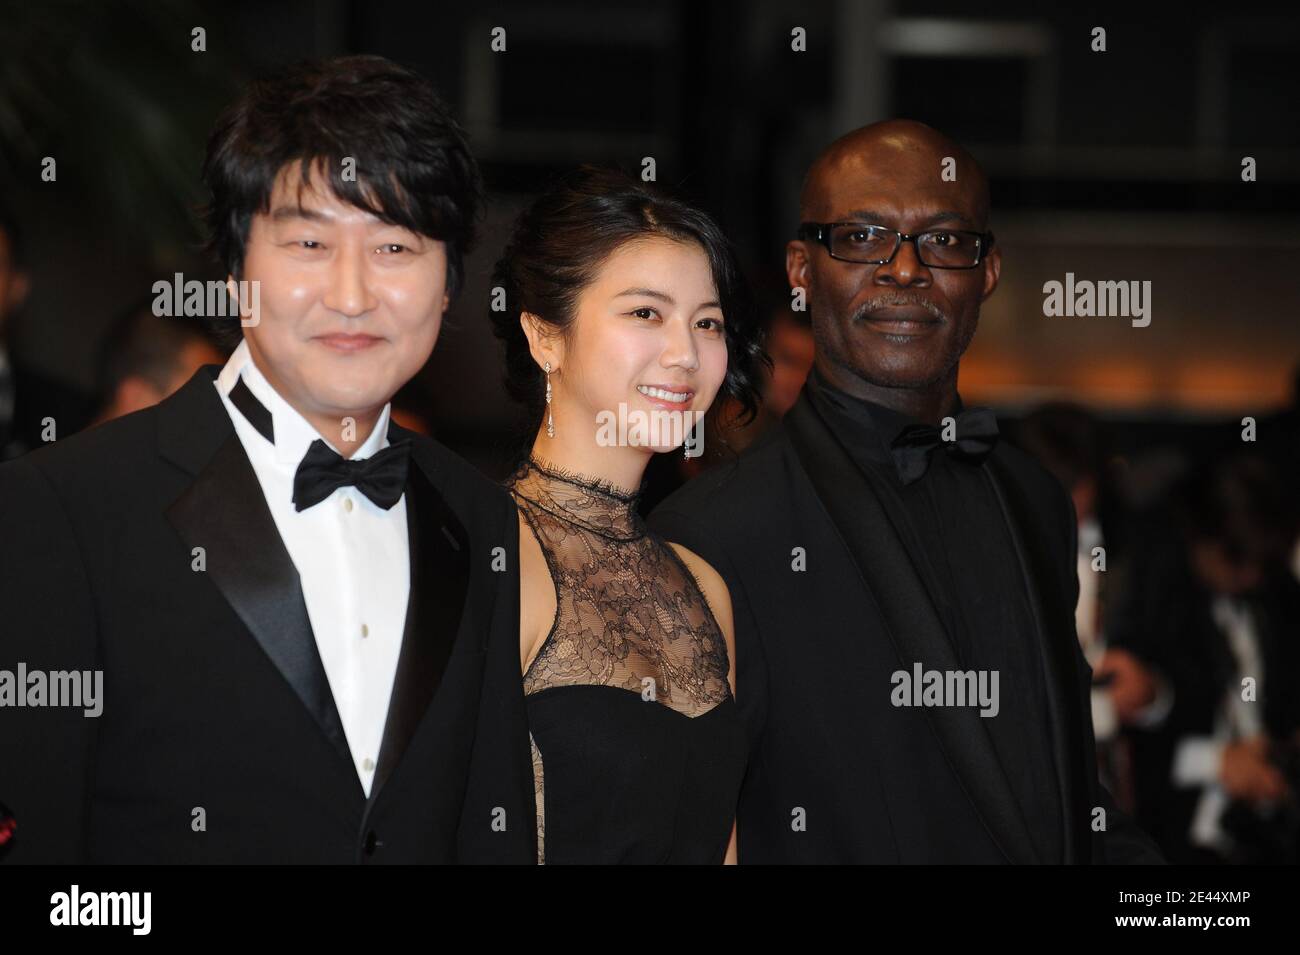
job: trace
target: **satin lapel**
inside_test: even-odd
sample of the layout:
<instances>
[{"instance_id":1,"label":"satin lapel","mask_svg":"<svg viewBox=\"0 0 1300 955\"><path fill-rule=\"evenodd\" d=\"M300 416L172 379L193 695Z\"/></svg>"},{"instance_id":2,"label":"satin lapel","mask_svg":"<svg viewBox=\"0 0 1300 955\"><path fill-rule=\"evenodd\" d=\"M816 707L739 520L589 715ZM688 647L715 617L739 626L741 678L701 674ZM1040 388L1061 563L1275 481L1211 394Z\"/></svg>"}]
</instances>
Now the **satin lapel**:
<instances>
[{"instance_id":1,"label":"satin lapel","mask_svg":"<svg viewBox=\"0 0 1300 955\"><path fill-rule=\"evenodd\" d=\"M1081 743L1085 738L1074 643L1077 639L1073 619L1074 608L1068 608L1050 572L1053 562L1049 544L1043 533L1036 533L1036 524L1026 507L1024 496L1016 493L1015 479L995 451L985 460L985 469L1001 507L1019 563L1036 629L1044 672L1058 782L1063 803L1064 861L1068 864L1091 860L1078 858L1082 848L1090 845L1088 822L1090 814L1081 801L1087 789L1087 761Z\"/></svg>"},{"instance_id":2,"label":"satin lapel","mask_svg":"<svg viewBox=\"0 0 1300 955\"><path fill-rule=\"evenodd\" d=\"M919 662L926 670L953 671L960 669L950 640L906 549L883 508L877 482L858 467L814 409L804 394L784 419L787 433L822 503L854 561L868 597L875 603L904 670ZM949 762L996 844L1011 862L1036 863L1032 843L988 733L975 707L939 707L924 708Z\"/></svg>"},{"instance_id":3,"label":"satin lapel","mask_svg":"<svg viewBox=\"0 0 1300 955\"><path fill-rule=\"evenodd\" d=\"M355 778L350 751L315 642L298 575L267 506L257 477L212 385L210 370L204 369L159 411L160 451L173 462L198 473L193 483L166 511L166 517L189 549L203 548L206 573L296 693Z\"/></svg>"},{"instance_id":4,"label":"satin lapel","mask_svg":"<svg viewBox=\"0 0 1300 955\"><path fill-rule=\"evenodd\" d=\"M371 796L372 804L400 761L440 685L459 629L469 583L470 549L468 534L435 485L436 465L421 449L417 437L406 492L408 534L410 545L410 589L404 635ZM397 438L397 429L392 429L389 438Z\"/></svg>"}]
</instances>

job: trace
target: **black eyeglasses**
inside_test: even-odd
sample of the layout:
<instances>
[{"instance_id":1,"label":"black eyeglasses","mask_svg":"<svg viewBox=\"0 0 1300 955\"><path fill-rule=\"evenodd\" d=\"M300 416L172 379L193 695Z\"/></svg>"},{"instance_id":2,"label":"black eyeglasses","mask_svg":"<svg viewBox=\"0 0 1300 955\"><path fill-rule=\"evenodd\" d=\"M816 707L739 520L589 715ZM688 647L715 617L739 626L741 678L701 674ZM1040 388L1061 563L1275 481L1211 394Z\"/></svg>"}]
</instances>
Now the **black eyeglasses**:
<instances>
[{"instance_id":1,"label":"black eyeglasses","mask_svg":"<svg viewBox=\"0 0 1300 955\"><path fill-rule=\"evenodd\" d=\"M800 225L797 235L800 239L815 241L825 246L832 258L854 263L881 265L892 261L904 242L912 242L921 263L928 267L944 269L970 269L979 265L993 244L994 233L946 229L935 229L913 234L902 233L882 226L859 222L805 223Z\"/></svg>"}]
</instances>

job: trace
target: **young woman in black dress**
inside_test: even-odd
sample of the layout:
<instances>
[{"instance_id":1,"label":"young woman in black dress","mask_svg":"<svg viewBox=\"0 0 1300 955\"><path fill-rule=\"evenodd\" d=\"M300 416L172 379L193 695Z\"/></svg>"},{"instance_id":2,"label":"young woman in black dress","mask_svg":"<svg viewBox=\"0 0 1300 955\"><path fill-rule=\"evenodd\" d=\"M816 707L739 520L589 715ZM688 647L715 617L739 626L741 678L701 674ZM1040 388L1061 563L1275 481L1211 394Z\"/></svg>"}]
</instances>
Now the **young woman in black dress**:
<instances>
[{"instance_id":1,"label":"young woman in black dress","mask_svg":"<svg viewBox=\"0 0 1300 955\"><path fill-rule=\"evenodd\" d=\"M755 376L761 357L753 309L729 243L709 216L619 173L585 167L543 196L521 216L493 279L505 294L506 309L492 312L496 331L506 344L507 386L531 411L536 430L530 450L509 484L519 509L521 598L520 652L534 763L540 863L717 863L735 860L734 811L745 764L745 739L735 700L730 594L718 573L696 555L649 532L638 513L639 491L651 454L682 451L687 427L697 442L705 431L698 419L719 396L751 414L756 404Z\"/></svg>"}]
</instances>

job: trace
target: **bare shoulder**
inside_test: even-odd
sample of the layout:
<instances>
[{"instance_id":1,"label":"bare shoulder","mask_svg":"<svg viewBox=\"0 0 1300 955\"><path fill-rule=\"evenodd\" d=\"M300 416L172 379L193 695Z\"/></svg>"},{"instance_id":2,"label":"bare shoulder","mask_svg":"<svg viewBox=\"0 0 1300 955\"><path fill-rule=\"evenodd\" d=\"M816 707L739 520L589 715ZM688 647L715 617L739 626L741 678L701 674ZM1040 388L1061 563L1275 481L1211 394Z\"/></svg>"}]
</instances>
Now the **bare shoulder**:
<instances>
[{"instance_id":1,"label":"bare shoulder","mask_svg":"<svg viewBox=\"0 0 1300 955\"><path fill-rule=\"evenodd\" d=\"M732 607L729 590L722 576L704 559L681 544L670 541L668 542L694 576L725 638L729 657L734 673L734 633Z\"/></svg>"}]
</instances>

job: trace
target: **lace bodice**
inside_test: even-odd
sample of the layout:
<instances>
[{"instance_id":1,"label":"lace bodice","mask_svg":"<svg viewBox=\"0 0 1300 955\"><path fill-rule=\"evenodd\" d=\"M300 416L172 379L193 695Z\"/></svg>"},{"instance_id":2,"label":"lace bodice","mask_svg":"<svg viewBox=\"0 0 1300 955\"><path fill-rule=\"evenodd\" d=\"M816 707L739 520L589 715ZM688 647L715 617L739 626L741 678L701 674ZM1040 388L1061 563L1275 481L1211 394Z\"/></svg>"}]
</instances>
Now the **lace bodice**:
<instances>
[{"instance_id":1,"label":"lace bodice","mask_svg":"<svg viewBox=\"0 0 1300 955\"><path fill-rule=\"evenodd\" d=\"M637 511L639 494L529 460L508 484L523 518L542 548L558 601L553 625L524 675L535 786L539 862L720 862L725 853L745 763L745 736L728 682L729 656L724 638L695 578L673 548L646 528Z\"/></svg>"},{"instance_id":2,"label":"lace bodice","mask_svg":"<svg viewBox=\"0 0 1300 955\"><path fill-rule=\"evenodd\" d=\"M637 512L638 494L596 480L556 470L530 458L509 484L516 503L539 543L555 585L558 610L551 630L525 675L523 688L528 695L561 686L600 685L624 688L693 718L732 696L727 678L729 661L725 640L693 575L671 546L649 531Z\"/></svg>"}]
</instances>

